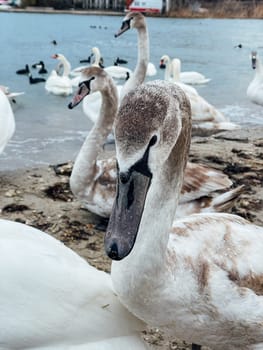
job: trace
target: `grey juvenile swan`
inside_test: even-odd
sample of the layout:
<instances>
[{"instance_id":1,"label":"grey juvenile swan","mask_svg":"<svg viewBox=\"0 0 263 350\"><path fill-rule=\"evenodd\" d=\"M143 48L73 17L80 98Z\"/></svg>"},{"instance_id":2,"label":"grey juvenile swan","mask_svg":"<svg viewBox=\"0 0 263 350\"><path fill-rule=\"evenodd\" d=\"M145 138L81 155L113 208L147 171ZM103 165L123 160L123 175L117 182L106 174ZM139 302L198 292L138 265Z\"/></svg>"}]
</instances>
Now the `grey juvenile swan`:
<instances>
[{"instance_id":1,"label":"grey juvenile swan","mask_svg":"<svg viewBox=\"0 0 263 350\"><path fill-rule=\"evenodd\" d=\"M182 90L174 84L163 81L154 81L140 86L126 95L121 104L115 123L116 148L118 172L117 194L105 238L105 249L109 257L113 259L111 273L115 289L122 303L139 318L147 323L188 342L208 346L214 350L231 349L254 350L263 348L263 288L262 284L263 268L263 228L255 225L237 216L223 213L197 214L174 221L175 214L181 190L191 137L191 121L190 104ZM145 123L146 116L149 122Z\"/></svg>"}]
</instances>

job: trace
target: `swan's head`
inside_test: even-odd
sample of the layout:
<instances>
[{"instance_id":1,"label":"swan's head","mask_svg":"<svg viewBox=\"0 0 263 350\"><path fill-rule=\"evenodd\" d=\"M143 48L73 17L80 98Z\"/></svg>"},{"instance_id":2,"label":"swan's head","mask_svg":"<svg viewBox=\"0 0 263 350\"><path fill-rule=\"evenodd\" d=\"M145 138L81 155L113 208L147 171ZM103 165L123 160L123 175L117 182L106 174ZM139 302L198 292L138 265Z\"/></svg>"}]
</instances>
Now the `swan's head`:
<instances>
[{"instance_id":1,"label":"swan's head","mask_svg":"<svg viewBox=\"0 0 263 350\"><path fill-rule=\"evenodd\" d=\"M6 86L0 85L0 89L3 93L7 95L8 93L9 95L9 91L10 92L8 87Z\"/></svg>"},{"instance_id":2,"label":"swan's head","mask_svg":"<svg viewBox=\"0 0 263 350\"><path fill-rule=\"evenodd\" d=\"M163 55L160 60L159 68L164 69L166 68L166 66L170 61L170 59L168 55Z\"/></svg>"},{"instance_id":3,"label":"swan's head","mask_svg":"<svg viewBox=\"0 0 263 350\"><path fill-rule=\"evenodd\" d=\"M257 57L257 53L256 51L252 51L250 56L252 65L253 70L254 69L256 69Z\"/></svg>"},{"instance_id":4,"label":"swan's head","mask_svg":"<svg viewBox=\"0 0 263 350\"><path fill-rule=\"evenodd\" d=\"M115 35L115 37L117 37L124 33L126 31L133 28L139 29L142 28L146 28L146 24L144 15L142 13L138 12L129 12L124 18L122 22L122 25L118 32Z\"/></svg>"},{"instance_id":5,"label":"swan's head","mask_svg":"<svg viewBox=\"0 0 263 350\"><path fill-rule=\"evenodd\" d=\"M104 68L103 65L103 57L102 59L100 51L98 47L94 47L91 49L91 53L90 58L93 60L92 65L93 66L97 66L103 68Z\"/></svg>"},{"instance_id":6,"label":"swan's head","mask_svg":"<svg viewBox=\"0 0 263 350\"><path fill-rule=\"evenodd\" d=\"M51 56L51 58L61 60L65 59L65 56L61 54L55 54Z\"/></svg>"},{"instance_id":7,"label":"swan's head","mask_svg":"<svg viewBox=\"0 0 263 350\"><path fill-rule=\"evenodd\" d=\"M92 47L91 51L91 55L95 55L96 57L96 55L100 56L100 54L101 56L100 51L98 47Z\"/></svg>"},{"instance_id":8,"label":"swan's head","mask_svg":"<svg viewBox=\"0 0 263 350\"><path fill-rule=\"evenodd\" d=\"M120 260L124 258L130 253L134 246L146 205L150 206L151 201L148 197L152 198L160 195L153 190L161 177L165 182L165 186L175 179L176 167L186 157L190 141L190 118L191 114L190 104L182 90L174 84L164 81L157 80L140 86L128 93L123 99L115 121L115 130L117 165L117 190L114 204L105 238L105 249L107 254L111 259Z\"/></svg>"},{"instance_id":9,"label":"swan's head","mask_svg":"<svg viewBox=\"0 0 263 350\"><path fill-rule=\"evenodd\" d=\"M81 79L76 92L71 102L69 103L68 108L72 109L78 105L86 96L97 91L103 92L104 91L108 88L109 84L108 84L111 79L109 75L101 68L99 67L91 66L81 71Z\"/></svg>"}]
</instances>

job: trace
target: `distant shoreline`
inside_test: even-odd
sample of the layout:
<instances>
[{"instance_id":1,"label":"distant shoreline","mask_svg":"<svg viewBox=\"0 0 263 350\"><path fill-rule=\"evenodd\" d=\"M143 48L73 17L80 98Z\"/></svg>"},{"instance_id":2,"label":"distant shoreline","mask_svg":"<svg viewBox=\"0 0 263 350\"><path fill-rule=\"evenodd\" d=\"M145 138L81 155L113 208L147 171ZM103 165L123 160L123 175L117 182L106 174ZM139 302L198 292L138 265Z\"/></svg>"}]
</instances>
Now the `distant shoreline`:
<instances>
[{"instance_id":1,"label":"distant shoreline","mask_svg":"<svg viewBox=\"0 0 263 350\"><path fill-rule=\"evenodd\" d=\"M197 12L199 11L194 12L189 9L183 9L179 11L174 11L167 14L150 13L146 13L146 17L172 18L202 19L208 19L212 18L217 19L263 19L263 5L258 7L258 11L254 11L249 16L247 12L239 11L234 12L225 10L219 11L216 9L203 9L204 11ZM0 7L0 13L30 13L53 14L62 14L85 15L90 15L119 16L123 16L125 13L125 11L98 10L88 10L68 9L62 10L49 7L29 6L25 8L12 8L3 10L2 11Z\"/></svg>"},{"instance_id":2,"label":"distant shoreline","mask_svg":"<svg viewBox=\"0 0 263 350\"><path fill-rule=\"evenodd\" d=\"M77 10L73 9L65 10L56 10L52 8L48 7L40 7L42 8L36 7L28 7L24 9L17 8L15 9L13 8L5 10L0 10L0 13L31 13L52 14L64 14L85 15L98 15L119 16L124 16L122 15L126 12L119 11L121 12L112 11L94 10Z\"/></svg>"}]
</instances>

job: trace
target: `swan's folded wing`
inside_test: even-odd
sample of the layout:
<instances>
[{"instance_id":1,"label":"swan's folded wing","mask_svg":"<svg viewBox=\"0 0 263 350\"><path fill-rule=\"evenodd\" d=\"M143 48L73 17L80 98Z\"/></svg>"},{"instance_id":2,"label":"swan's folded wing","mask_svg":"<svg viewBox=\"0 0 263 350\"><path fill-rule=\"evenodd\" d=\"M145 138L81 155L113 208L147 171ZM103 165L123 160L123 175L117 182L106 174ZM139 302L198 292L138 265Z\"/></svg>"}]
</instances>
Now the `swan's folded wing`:
<instances>
[{"instance_id":1,"label":"swan's folded wing","mask_svg":"<svg viewBox=\"0 0 263 350\"><path fill-rule=\"evenodd\" d=\"M183 187L181 193L180 199L180 203L185 203L199 198L205 196L209 196L213 192L220 190L225 190L232 185L232 181L222 172L218 170L194 163L188 162L185 171Z\"/></svg>"},{"instance_id":2,"label":"swan's folded wing","mask_svg":"<svg viewBox=\"0 0 263 350\"><path fill-rule=\"evenodd\" d=\"M198 282L200 290L207 287L212 288L218 283L222 284L223 291L227 282L233 291L228 290L230 294L237 292L239 296L244 296L251 292L254 295L263 295L263 240L261 239L263 232L263 228L255 225L235 215L220 213L214 213L212 214L198 214L174 221L171 231L169 243L170 249L175 250L177 260L185 261L193 270L193 274L200 277ZM217 285L219 291L222 285Z\"/></svg>"},{"instance_id":3,"label":"swan's folded wing","mask_svg":"<svg viewBox=\"0 0 263 350\"><path fill-rule=\"evenodd\" d=\"M62 342L66 344L77 343L94 342L115 336L125 336L131 334L142 327L142 323L134 317L121 305L112 289L111 280L109 275L90 266L87 262L57 240L46 234L29 226L5 220L0 220L0 277L1 281L0 290L0 331L1 347L6 348L24 348L37 347L41 344L53 344Z\"/></svg>"}]
</instances>

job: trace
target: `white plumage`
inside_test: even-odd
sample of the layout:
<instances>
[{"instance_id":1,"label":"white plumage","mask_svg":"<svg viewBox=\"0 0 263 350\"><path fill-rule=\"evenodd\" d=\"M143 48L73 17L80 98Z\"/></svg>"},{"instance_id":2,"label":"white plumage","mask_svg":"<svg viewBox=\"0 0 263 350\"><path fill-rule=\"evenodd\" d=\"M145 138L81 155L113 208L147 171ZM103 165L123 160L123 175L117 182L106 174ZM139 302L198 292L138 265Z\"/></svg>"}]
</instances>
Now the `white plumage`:
<instances>
[{"instance_id":1,"label":"white plumage","mask_svg":"<svg viewBox=\"0 0 263 350\"><path fill-rule=\"evenodd\" d=\"M235 124L230 122L222 113L207 101L203 97L199 95L196 89L184 83L180 82L179 70L178 69L179 65L176 63L178 59L170 60L169 56L165 55L160 58L166 65L164 76L165 80L173 82L183 89L190 101L191 105L192 114L193 122L193 129L197 131L200 130L211 130L215 131L220 130L232 130L239 129L239 126Z\"/></svg>"},{"instance_id":2,"label":"white plumage","mask_svg":"<svg viewBox=\"0 0 263 350\"><path fill-rule=\"evenodd\" d=\"M196 85L204 84L210 81L212 79L207 78L202 74L198 72L192 71L186 71L182 72L181 69L181 60L178 58L176 58L172 60L172 62L175 66L176 64L176 69L179 75L179 81L185 84ZM160 67L163 63L161 58ZM164 55L168 57L170 56L166 55Z\"/></svg>"},{"instance_id":3,"label":"white plumage","mask_svg":"<svg viewBox=\"0 0 263 350\"><path fill-rule=\"evenodd\" d=\"M98 270L91 266L87 262L57 240L41 231L26 225L6 220L0 220L0 306L0 349L16 350L35 349L105 350L140 349L146 348L140 337L140 332L145 325L131 314L122 306L113 290L110 276L106 273Z\"/></svg>"},{"instance_id":4,"label":"white plumage","mask_svg":"<svg viewBox=\"0 0 263 350\"><path fill-rule=\"evenodd\" d=\"M253 79L250 83L247 89L247 95L251 102L261 105L263 105L263 67L257 52L256 51L252 51L251 55L251 59L252 67L255 70L255 74Z\"/></svg>"},{"instance_id":5,"label":"white plumage","mask_svg":"<svg viewBox=\"0 0 263 350\"><path fill-rule=\"evenodd\" d=\"M0 153L2 153L7 144L12 137L15 131L15 120L13 112L9 101L8 98L4 92L0 88Z\"/></svg>"},{"instance_id":6,"label":"white plumage","mask_svg":"<svg viewBox=\"0 0 263 350\"><path fill-rule=\"evenodd\" d=\"M63 67L63 71L62 75L60 75L55 71L57 70L52 70L45 84L45 87L46 91L55 95L67 96L71 94L72 94L73 90L72 86L74 85L69 77L69 75L71 67L69 62L64 55L60 54L56 54L52 56L52 57L59 60Z\"/></svg>"}]
</instances>

